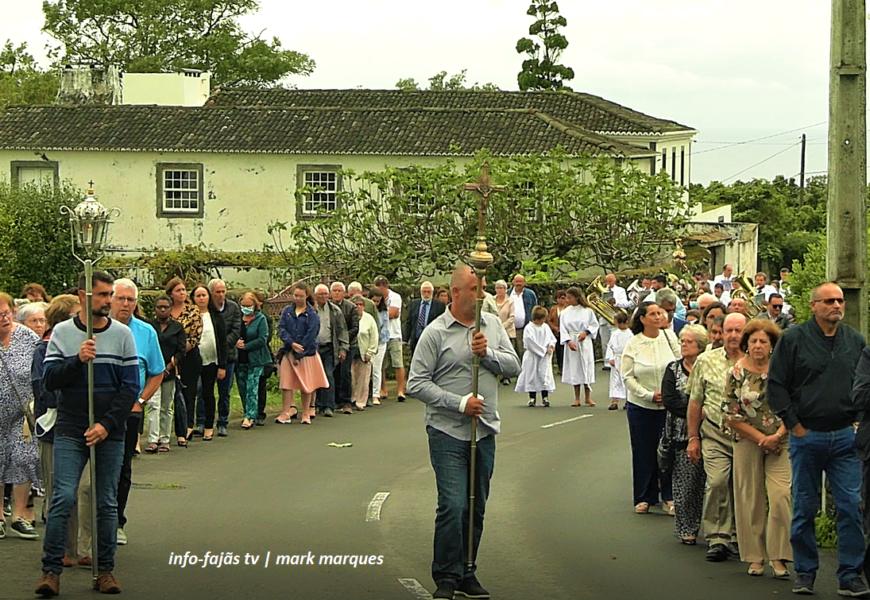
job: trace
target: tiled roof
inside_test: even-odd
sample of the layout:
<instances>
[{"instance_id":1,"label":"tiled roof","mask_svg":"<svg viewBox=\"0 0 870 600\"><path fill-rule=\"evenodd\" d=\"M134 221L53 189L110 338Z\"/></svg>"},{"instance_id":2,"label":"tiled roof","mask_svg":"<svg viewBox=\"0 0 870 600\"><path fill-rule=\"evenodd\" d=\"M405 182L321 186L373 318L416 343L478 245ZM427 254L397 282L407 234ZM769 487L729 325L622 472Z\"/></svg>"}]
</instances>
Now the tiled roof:
<instances>
[{"instance_id":1,"label":"tiled roof","mask_svg":"<svg viewBox=\"0 0 870 600\"><path fill-rule=\"evenodd\" d=\"M217 91L211 99L216 107L253 106L266 107L273 106L359 108L445 108L468 109L535 109L581 128L602 134L653 134L695 130L673 121L655 118L590 94L569 92L441 91L369 90L295 90L279 89L263 90L227 89Z\"/></svg>"},{"instance_id":2,"label":"tiled roof","mask_svg":"<svg viewBox=\"0 0 870 600\"><path fill-rule=\"evenodd\" d=\"M483 147L500 156L536 154L553 150L560 146L572 156L587 154L634 158L651 155L650 151L583 130L535 110L393 108L389 109L357 108L220 107L88 106L72 107L45 106L41 107L12 107L0 116L0 148L26 150L65 150L251 153L398 155L405 156L470 156Z\"/></svg>"}]
</instances>

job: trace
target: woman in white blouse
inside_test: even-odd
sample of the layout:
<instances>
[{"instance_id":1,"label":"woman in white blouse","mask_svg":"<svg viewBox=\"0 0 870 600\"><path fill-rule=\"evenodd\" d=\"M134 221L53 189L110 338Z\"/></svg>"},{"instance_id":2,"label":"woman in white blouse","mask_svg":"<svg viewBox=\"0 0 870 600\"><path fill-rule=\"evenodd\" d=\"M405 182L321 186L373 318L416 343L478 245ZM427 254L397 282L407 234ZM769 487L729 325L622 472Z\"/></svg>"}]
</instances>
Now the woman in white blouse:
<instances>
[{"instance_id":1,"label":"woman in white blouse","mask_svg":"<svg viewBox=\"0 0 870 600\"><path fill-rule=\"evenodd\" d=\"M661 330L662 323L667 319L665 312L655 304L642 304L637 310L632 320L631 330L635 335L626 345L622 358L622 371L627 394L628 421L632 455L633 489L635 512L639 514L647 514L651 505L658 504L660 496L663 507L669 514L673 514L673 499L670 473L660 471L657 462L657 446L663 430L666 414L662 403L661 386L664 373L669 363L680 357L679 342Z\"/></svg>"},{"instance_id":2,"label":"woman in white blouse","mask_svg":"<svg viewBox=\"0 0 870 600\"><path fill-rule=\"evenodd\" d=\"M201 400L205 410L205 419L203 435L203 441L212 441L216 407L215 388L216 382L224 379L228 353L226 328L222 317L212 299L211 294L206 286L199 285L194 288L192 295L195 304L199 310L202 317L203 329L199 347L202 360L202 369L200 375L200 379L202 390Z\"/></svg>"},{"instance_id":3,"label":"woman in white blouse","mask_svg":"<svg viewBox=\"0 0 870 600\"><path fill-rule=\"evenodd\" d=\"M498 311L498 315L515 351L517 351L517 333L515 323L515 308L514 301L511 297L507 295L507 284L504 280L500 280L495 283L495 301ZM503 385L510 385L510 379L508 378L502 378Z\"/></svg>"}]
</instances>

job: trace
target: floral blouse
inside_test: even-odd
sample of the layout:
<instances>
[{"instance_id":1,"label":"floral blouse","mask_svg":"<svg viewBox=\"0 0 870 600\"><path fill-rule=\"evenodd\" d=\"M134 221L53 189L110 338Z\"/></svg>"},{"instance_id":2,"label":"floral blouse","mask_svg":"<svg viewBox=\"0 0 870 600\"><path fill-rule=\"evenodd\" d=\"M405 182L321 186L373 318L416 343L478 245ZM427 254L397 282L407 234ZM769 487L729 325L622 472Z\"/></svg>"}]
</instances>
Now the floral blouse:
<instances>
[{"instance_id":1,"label":"floral blouse","mask_svg":"<svg viewBox=\"0 0 870 600\"><path fill-rule=\"evenodd\" d=\"M766 435L772 435L776 433L783 420L771 411L766 395L768 375L755 373L743 368L738 364L731 369L726 377L723 405L722 409L726 419L725 424L727 429L727 419L745 422Z\"/></svg>"},{"instance_id":2,"label":"floral blouse","mask_svg":"<svg viewBox=\"0 0 870 600\"><path fill-rule=\"evenodd\" d=\"M187 343L190 343L192 348L197 347L200 343L203 331L203 323L201 314L198 308L191 302L185 301L181 315L177 320L182 326L184 330Z\"/></svg>"}]
</instances>

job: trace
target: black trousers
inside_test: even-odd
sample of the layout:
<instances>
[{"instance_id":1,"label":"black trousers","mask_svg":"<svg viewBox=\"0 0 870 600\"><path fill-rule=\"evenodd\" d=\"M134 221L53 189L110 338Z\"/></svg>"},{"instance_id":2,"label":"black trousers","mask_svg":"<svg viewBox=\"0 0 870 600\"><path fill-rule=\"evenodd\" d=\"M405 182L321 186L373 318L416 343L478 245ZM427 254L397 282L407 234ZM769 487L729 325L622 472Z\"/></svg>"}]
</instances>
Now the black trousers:
<instances>
[{"instance_id":1,"label":"black trousers","mask_svg":"<svg viewBox=\"0 0 870 600\"><path fill-rule=\"evenodd\" d=\"M195 405L197 393L198 382L202 368L202 362L199 348L195 348L187 353L179 368L180 377L184 386L183 392L187 414L187 428L193 429L196 416ZM212 416L214 413L214 406L212 409Z\"/></svg>"},{"instance_id":2,"label":"black trousers","mask_svg":"<svg viewBox=\"0 0 870 600\"><path fill-rule=\"evenodd\" d=\"M212 429L214 426L216 410L216 401L215 388L217 381L218 365L215 363L201 367L200 376L202 387L202 398L205 414L204 429ZM188 420L193 423L190 419Z\"/></svg>"},{"instance_id":3,"label":"black trousers","mask_svg":"<svg viewBox=\"0 0 870 600\"><path fill-rule=\"evenodd\" d=\"M132 462L139 436L143 430L143 412L134 412L129 415L126 422L126 429L123 460L121 468L117 494L117 505L118 527L123 529L127 521L125 511L132 482Z\"/></svg>"},{"instance_id":4,"label":"black trousers","mask_svg":"<svg viewBox=\"0 0 870 600\"><path fill-rule=\"evenodd\" d=\"M266 384L270 375L264 375L260 377L258 387L258 416L261 420L266 418L266 411L265 413L267 394Z\"/></svg>"},{"instance_id":5,"label":"black trousers","mask_svg":"<svg viewBox=\"0 0 870 600\"><path fill-rule=\"evenodd\" d=\"M337 407L350 406L352 403L352 380L351 367L354 359L359 359L359 349L356 347L351 347L347 353L345 360L340 362L335 368L334 375L337 391L335 402Z\"/></svg>"}]
</instances>

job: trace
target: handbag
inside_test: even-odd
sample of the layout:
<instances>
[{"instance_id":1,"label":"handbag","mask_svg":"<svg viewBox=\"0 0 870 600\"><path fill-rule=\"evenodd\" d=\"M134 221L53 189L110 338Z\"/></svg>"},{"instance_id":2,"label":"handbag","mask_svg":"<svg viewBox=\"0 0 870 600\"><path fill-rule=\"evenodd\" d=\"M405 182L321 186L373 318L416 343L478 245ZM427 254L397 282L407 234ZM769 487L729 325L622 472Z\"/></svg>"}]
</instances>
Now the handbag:
<instances>
[{"instance_id":1,"label":"handbag","mask_svg":"<svg viewBox=\"0 0 870 600\"><path fill-rule=\"evenodd\" d=\"M0 352L0 362L2 362L11 387L19 403L19 406L25 417L25 425L24 434L25 438L29 438L31 434L35 432L36 423L36 419L32 408L33 400L23 401L21 395L15 384L13 375L4 357L2 352Z\"/></svg>"},{"instance_id":2,"label":"handbag","mask_svg":"<svg viewBox=\"0 0 870 600\"><path fill-rule=\"evenodd\" d=\"M672 441L667 434L667 429L665 429L662 434L657 447L657 460L660 471L668 472L673 469L675 458L675 449Z\"/></svg>"}]
</instances>

